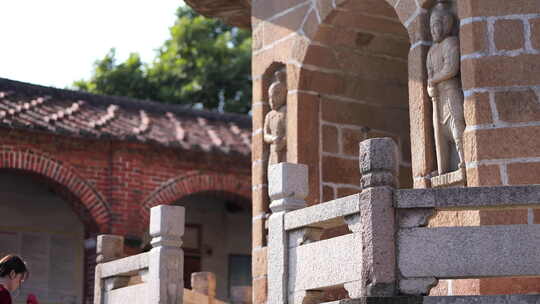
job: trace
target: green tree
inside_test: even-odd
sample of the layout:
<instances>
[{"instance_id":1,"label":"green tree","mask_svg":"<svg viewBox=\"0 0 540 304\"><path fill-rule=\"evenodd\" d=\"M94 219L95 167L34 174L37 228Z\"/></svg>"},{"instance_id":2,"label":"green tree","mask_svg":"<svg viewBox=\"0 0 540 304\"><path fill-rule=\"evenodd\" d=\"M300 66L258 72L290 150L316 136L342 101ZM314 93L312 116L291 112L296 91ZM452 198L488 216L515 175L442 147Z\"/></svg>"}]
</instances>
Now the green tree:
<instances>
[{"instance_id":1,"label":"green tree","mask_svg":"<svg viewBox=\"0 0 540 304\"><path fill-rule=\"evenodd\" d=\"M228 26L217 20L202 17L185 5L177 10L177 21L170 31L171 36L158 51L156 58L150 64L143 64L138 54L132 54L125 62L117 63L114 48L100 60L96 61L93 74L89 80L76 81L73 85L77 89L101 94L127 96L137 98L228 112L246 113L250 110L251 98L251 40L249 32Z\"/></svg>"}]
</instances>

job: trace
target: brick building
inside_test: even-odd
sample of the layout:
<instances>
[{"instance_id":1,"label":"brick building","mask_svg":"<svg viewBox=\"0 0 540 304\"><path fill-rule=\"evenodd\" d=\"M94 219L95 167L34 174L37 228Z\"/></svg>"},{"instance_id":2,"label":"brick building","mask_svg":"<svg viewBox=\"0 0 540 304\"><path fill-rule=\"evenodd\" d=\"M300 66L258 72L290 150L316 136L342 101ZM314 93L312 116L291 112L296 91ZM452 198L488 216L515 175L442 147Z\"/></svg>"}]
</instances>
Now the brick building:
<instances>
[{"instance_id":1,"label":"brick building","mask_svg":"<svg viewBox=\"0 0 540 304\"><path fill-rule=\"evenodd\" d=\"M2 221L0 225L0 253L15 252L22 254L29 261L32 277L22 291L36 293L41 303L89 303L93 294L95 255L95 239L97 234L114 234L124 236L128 255L140 252L148 245L147 231L150 208L158 204L177 204L185 206L187 211L187 228L184 242L186 283L191 272L212 270L217 276L217 297L226 300L251 284L250 231L251 196L250 159L251 124L248 117L191 110L163 104L56 89L0 79L0 194Z\"/></svg>"},{"instance_id":2,"label":"brick building","mask_svg":"<svg viewBox=\"0 0 540 304\"><path fill-rule=\"evenodd\" d=\"M266 239L265 222L269 204L266 172L269 147L264 140L264 119L270 109L268 92L275 71L282 70L287 73L287 162L308 164L310 185L307 203L315 204L359 192L358 141L372 137L388 136L395 139L401 150L400 187L430 188L437 166L433 122L432 103L428 94L427 55L433 43L429 26L431 12L437 0L264 0L210 1L186 0L193 8L208 16L220 18L226 22L251 29L253 37L253 150L252 154L253 210L253 267L254 303L264 303L267 298ZM466 126L463 139L466 174L462 181L467 186L538 184L540 180L540 37L540 2L533 0L454 0L446 1L456 18L454 35L459 36L460 52L459 63L465 122ZM540 211L531 209L513 211L499 210L460 212L440 212L431 222L432 226L540 224ZM540 279L477 278L468 280L442 281L432 294L483 294L540 292Z\"/></svg>"}]
</instances>

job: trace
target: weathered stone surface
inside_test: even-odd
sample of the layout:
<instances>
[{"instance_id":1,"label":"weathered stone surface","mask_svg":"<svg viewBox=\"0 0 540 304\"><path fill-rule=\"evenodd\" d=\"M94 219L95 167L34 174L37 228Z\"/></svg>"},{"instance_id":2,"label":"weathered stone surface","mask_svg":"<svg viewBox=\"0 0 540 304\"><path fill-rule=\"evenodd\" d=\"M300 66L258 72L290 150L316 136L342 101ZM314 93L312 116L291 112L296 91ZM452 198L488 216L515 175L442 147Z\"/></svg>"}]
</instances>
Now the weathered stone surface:
<instances>
[{"instance_id":1,"label":"weathered stone surface","mask_svg":"<svg viewBox=\"0 0 540 304\"><path fill-rule=\"evenodd\" d=\"M415 208L413 209L402 209L398 210L398 223L399 227L404 228L408 228L423 227L427 225L430 218L432 216L436 213L434 208Z\"/></svg>"},{"instance_id":2,"label":"weathered stone surface","mask_svg":"<svg viewBox=\"0 0 540 304\"><path fill-rule=\"evenodd\" d=\"M144 285L140 284L113 290L105 294L103 303L113 304L137 304L150 303L146 301L148 293L148 288Z\"/></svg>"},{"instance_id":3,"label":"weathered stone surface","mask_svg":"<svg viewBox=\"0 0 540 304\"><path fill-rule=\"evenodd\" d=\"M540 121L540 105L539 98L536 91L529 89L528 90L512 91L499 92L495 93L495 97L496 107L501 121L510 122L523 122Z\"/></svg>"},{"instance_id":4,"label":"weathered stone surface","mask_svg":"<svg viewBox=\"0 0 540 304\"><path fill-rule=\"evenodd\" d=\"M396 143L390 138L375 138L373 139L366 140L360 143L360 151L359 155L360 161L360 171L362 175L361 182L363 188L382 186L397 186L397 177L399 170L399 153Z\"/></svg>"},{"instance_id":5,"label":"weathered stone surface","mask_svg":"<svg viewBox=\"0 0 540 304\"><path fill-rule=\"evenodd\" d=\"M308 170L307 165L286 163L280 163L269 167L269 195L272 201L270 207L274 213L283 210L294 210L305 207L305 198L308 194L309 189L308 182Z\"/></svg>"},{"instance_id":6,"label":"weathered stone surface","mask_svg":"<svg viewBox=\"0 0 540 304\"><path fill-rule=\"evenodd\" d=\"M465 99L464 108L464 114L467 127L468 126L478 125L491 123L493 121L491 108L489 98L489 93L473 93Z\"/></svg>"},{"instance_id":7,"label":"weathered stone surface","mask_svg":"<svg viewBox=\"0 0 540 304\"><path fill-rule=\"evenodd\" d=\"M317 227L304 227L302 228L296 229L288 232L288 248L296 247L315 242L320 240L322 235L324 231L323 228Z\"/></svg>"},{"instance_id":8,"label":"weathered stone surface","mask_svg":"<svg viewBox=\"0 0 540 304\"><path fill-rule=\"evenodd\" d=\"M463 55L465 55L477 52L483 52L487 50L487 22L483 21L473 22L465 24L460 27L460 41L461 51Z\"/></svg>"},{"instance_id":9,"label":"weathered stone surface","mask_svg":"<svg viewBox=\"0 0 540 304\"><path fill-rule=\"evenodd\" d=\"M511 225L509 226L498 226L431 228L401 229L398 234L398 267L402 275L407 278L426 277L446 278L512 276L534 276L540 274L540 255L538 255L540 227L536 225Z\"/></svg>"},{"instance_id":10,"label":"weathered stone surface","mask_svg":"<svg viewBox=\"0 0 540 304\"><path fill-rule=\"evenodd\" d=\"M286 80L287 76L285 72L280 70L275 73L275 81L270 85L268 93L271 111L266 114L265 118L263 131L264 135L264 142L270 146L270 153L268 161L269 166L277 164L286 161L287 149L287 104L287 85Z\"/></svg>"},{"instance_id":11,"label":"weathered stone surface","mask_svg":"<svg viewBox=\"0 0 540 304\"><path fill-rule=\"evenodd\" d=\"M152 208L150 216L150 234L152 238L151 243L153 247L149 252L148 261L148 281L147 285L148 291L147 303L165 303L178 304L182 303L184 286L183 279L183 274L184 254L181 248L182 238L185 228L185 208L181 206L175 206L161 205Z\"/></svg>"},{"instance_id":12,"label":"weathered stone surface","mask_svg":"<svg viewBox=\"0 0 540 304\"><path fill-rule=\"evenodd\" d=\"M540 66L540 55L532 54L527 54L516 57L504 56L491 56L474 59L475 58L467 59L462 61L462 81L464 89L469 89L481 87L514 86L536 86L540 81L540 75L534 72L539 70ZM512 78L507 76L512 74Z\"/></svg>"},{"instance_id":13,"label":"weathered stone surface","mask_svg":"<svg viewBox=\"0 0 540 304\"><path fill-rule=\"evenodd\" d=\"M96 259L97 263L103 263L111 261L117 259L122 258L124 253L124 239L122 236L110 235L99 235L97 238L97 244L96 249L97 257Z\"/></svg>"},{"instance_id":14,"label":"weathered stone surface","mask_svg":"<svg viewBox=\"0 0 540 304\"><path fill-rule=\"evenodd\" d=\"M181 237L183 236L185 227L185 208L180 206L175 206L162 205L151 208L150 225L149 232L152 238L152 247L163 246L179 247L182 245L182 241Z\"/></svg>"},{"instance_id":15,"label":"weathered stone surface","mask_svg":"<svg viewBox=\"0 0 540 304\"><path fill-rule=\"evenodd\" d=\"M387 187L374 187L363 190L360 196L361 219L360 222L362 229L360 229L362 236L362 294L368 296L390 296L395 294L396 268L396 260L395 233L396 229L395 218L395 214L393 206L393 193L391 188Z\"/></svg>"},{"instance_id":16,"label":"weathered stone surface","mask_svg":"<svg viewBox=\"0 0 540 304\"><path fill-rule=\"evenodd\" d=\"M352 281L360 280L361 276L362 259L361 238L361 234L351 234L309 244L303 246L292 248L289 252L288 266L289 274L289 292L323 288L337 285Z\"/></svg>"},{"instance_id":17,"label":"weathered stone surface","mask_svg":"<svg viewBox=\"0 0 540 304\"><path fill-rule=\"evenodd\" d=\"M464 98L460 82L460 53L459 38L452 34L455 23L455 17L449 8L444 3L439 2L432 11L430 19L430 24L433 42L428 54L426 66L428 74L428 93L432 99L433 105L433 122L438 170L439 176L465 166L465 161L463 143L463 135L465 128L465 123L463 105ZM452 163L451 155L455 152L460 156L457 164Z\"/></svg>"},{"instance_id":18,"label":"weathered stone surface","mask_svg":"<svg viewBox=\"0 0 540 304\"><path fill-rule=\"evenodd\" d=\"M446 209L450 208L467 209L510 207L531 207L540 204L540 185L530 185L528 186L483 187L456 188L438 189L419 189L397 190L395 193L395 206L398 208L431 208Z\"/></svg>"},{"instance_id":19,"label":"weathered stone surface","mask_svg":"<svg viewBox=\"0 0 540 304\"><path fill-rule=\"evenodd\" d=\"M499 50L516 50L524 48L524 41L525 43L524 34L524 25L523 21L519 19L511 20L506 20L504 19L496 21L494 25L495 35L494 34L495 42L495 47Z\"/></svg>"},{"instance_id":20,"label":"weathered stone surface","mask_svg":"<svg viewBox=\"0 0 540 304\"><path fill-rule=\"evenodd\" d=\"M268 266L268 304L278 304L285 303L287 298L288 267L287 258L287 241L286 232L284 228L284 216L285 212L281 211L279 212L275 212L270 216L269 221L268 260L267 258Z\"/></svg>"},{"instance_id":21,"label":"weathered stone surface","mask_svg":"<svg viewBox=\"0 0 540 304\"><path fill-rule=\"evenodd\" d=\"M285 229L290 230L307 226L312 226L328 228L338 226L344 223L342 217L360 212L360 197L358 193L347 197L301 209L290 212L285 215Z\"/></svg>"},{"instance_id":22,"label":"weathered stone surface","mask_svg":"<svg viewBox=\"0 0 540 304\"><path fill-rule=\"evenodd\" d=\"M140 271L148 268L148 253L143 253L141 254L127 257L102 264L101 269L101 278L106 278L116 276L129 276L137 274Z\"/></svg>"},{"instance_id":23,"label":"weathered stone surface","mask_svg":"<svg viewBox=\"0 0 540 304\"><path fill-rule=\"evenodd\" d=\"M540 303L540 295L499 295L497 296L465 296L443 297L424 297L423 304L469 304L467 303L476 304L536 304Z\"/></svg>"},{"instance_id":24,"label":"weathered stone surface","mask_svg":"<svg viewBox=\"0 0 540 304\"><path fill-rule=\"evenodd\" d=\"M399 288L400 292L404 294L417 295L424 295L428 294L431 288L437 284L437 279L430 277L422 277L420 278L403 278L399 280Z\"/></svg>"},{"instance_id":25,"label":"weathered stone surface","mask_svg":"<svg viewBox=\"0 0 540 304\"><path fill-rule=\"evenodd\" d=\"M540 174L537 173L540 172L540 162L528 162L526 163L517 163L508 165L508 176L510 184L519 185L540 184Z\"/></svg>"},{"instance_id":26,"label":"weathered stone surface","mask_svg":"<svg viewBox=\"0 0 540 304\"><path fill-rule=\"evenodd\" d=\"M425 297L417 296L412 296L408 297L404 296L396 297L374 297L354 299L349 299L324 303L327 304L518 304L536 304L540 303L540 295L497 295L495 296L423 296Z\"/></svg>"},{"instance_id":27,"label":"weathered stone surface","mask_svg":"<svg viewBox=\"0 0 540 304\"><path fill-rule=\"evenodd\" d=\"M431 182L433 188L447 187L466 186L467 182L466 181L466 172L465 168L458 168L457 170L436 176L432 177Z\"/></svg>"}]
</instances>

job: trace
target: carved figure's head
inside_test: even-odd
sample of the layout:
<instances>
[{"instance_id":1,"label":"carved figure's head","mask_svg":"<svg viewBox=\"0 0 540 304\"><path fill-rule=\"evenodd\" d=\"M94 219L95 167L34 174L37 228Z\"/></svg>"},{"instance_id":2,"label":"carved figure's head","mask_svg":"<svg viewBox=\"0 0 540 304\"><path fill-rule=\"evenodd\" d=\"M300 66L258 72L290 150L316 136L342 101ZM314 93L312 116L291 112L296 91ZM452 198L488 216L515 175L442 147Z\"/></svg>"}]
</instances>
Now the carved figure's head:
<instances>
[{"instance_id":1,"label":"carved figure's head","mask_svg":"<svg viewBox=\"0 0 540 304\"><path fill-rule=\"evenodd\" d=\"M269 99L270 105L273 110L276 110L282 107L286 102L287 96L287 92L286 75L285 71L278 71L274 74L275 80L271 85L269 89Z\"/></svg>"},{"instance_id":2,"label":"carved figure's head","mask_svg":"<svg viewBox=\"0 0 540 304\"><path fill-rule=\"evenodd\" d=\"M443 1L439 1L435 6L432 11L430 22L430 27L432 36L434 42L440 42L447 37L451 35L454 24L454 17L452 12L448 9Z\"/></svg>"}]
</instances>

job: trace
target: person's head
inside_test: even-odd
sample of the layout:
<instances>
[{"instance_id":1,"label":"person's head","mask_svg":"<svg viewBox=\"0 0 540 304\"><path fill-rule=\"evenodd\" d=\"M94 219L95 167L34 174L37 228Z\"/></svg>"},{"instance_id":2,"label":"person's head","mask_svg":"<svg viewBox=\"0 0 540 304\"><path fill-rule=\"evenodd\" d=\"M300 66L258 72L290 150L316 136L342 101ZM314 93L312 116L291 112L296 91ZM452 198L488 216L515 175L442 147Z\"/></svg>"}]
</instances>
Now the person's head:
<instances>
[{"instance_id":1,"label":"person's head","mask_svg":"<svg viewBox=\"0 0 540 304\"><path fill-rule=\"evenodd\" d=\"M0 260L0 278L5 288L12 292L18 289L24 281L28 278L29 272L24 261L18 256L14 255L7 255Z\"/></svg>"},{"instance_id":2,"label":"person's head","mask_svg":"<svg viewBox=\"0 0 540 304\"><path fill-rule=\"evenodd\" d=\"M287 96L286 73L283 71L278 71L274 74L275 78L275 82L273 82L269 89L269 97L270 105L273 110L277 110L286 103Z\"/></svg>"},{"instance_id":3,"label":"person's head","mask_svg":"<svg viewBox=\"0 0 540 304\"><path fill-rule=\"evenodd\" d=\"M432 12L430 20L430 27L432 36L434 42L440 42L450 35L451 35L454 24L454 17L451 11L446 7L444 2L442 1L437 3Z\"/></svg>"}]
</instances>

